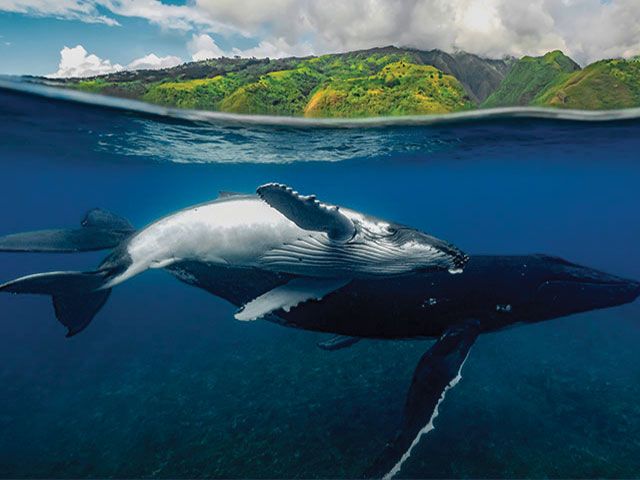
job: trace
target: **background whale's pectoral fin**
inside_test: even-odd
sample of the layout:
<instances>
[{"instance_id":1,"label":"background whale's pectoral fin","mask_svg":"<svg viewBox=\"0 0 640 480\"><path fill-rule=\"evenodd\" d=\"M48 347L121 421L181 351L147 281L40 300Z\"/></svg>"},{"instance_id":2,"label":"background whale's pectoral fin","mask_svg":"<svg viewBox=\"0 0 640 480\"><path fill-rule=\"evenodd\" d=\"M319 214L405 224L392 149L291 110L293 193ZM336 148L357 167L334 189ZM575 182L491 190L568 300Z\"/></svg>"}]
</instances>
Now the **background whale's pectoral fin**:
<instances>
[{"instance_id":1,"label":"background whale's pectoral fin","mask_svg":"<svg viewBox=\"0 0 640 480\"><path fill-rule=\"evenodd\" d=\"M341 335L336 335L328 339L317 343L317 346L321 349L329 351L333 351L349 347L353 345L361 340L361 338Z\"/></svg>"},{"instance_id":2,"label":"background whale's pectoral fin","mask_svg":"<svg viewBox=\"0 0 640 480\"><path fill-rule=\"evenodd\" d=\"M412 382L407 395L403 415L402 423L394 439L390 442L365 475L368 478L391 478L399 472L402 465L419 441L421 436L434 428L433 422L438 414L438 408L448 390L456 385L461 378L461 371L470 349L480 332L479 321L471 320L450 328L439 339L421 358L414 372Z\"/></svg>"},{"instance_id":3,"label":"background whale's pectoral fin","mask_svg":"<svg viewBox=\"0 0 640 480\"><path fill-rule=\"evenodd\" d=\"M345 241L353 237L355 230L353 223L349 218L340 212L338 207L325 204L318 201L314 195L304 196L283 184L270 183L257 188L257 194L272 207L276 209L299 227L306 230L326 232L332 240Z\"/></svg>"},{"instance_id":4,"label":"background whale's pectoral fin","mask_svg":"<svg viewBox=\"0 0 640 480\"><path fill-rule=\"evenodd\" d=\"M0 251L9 252L32 252L55 253L68 253L103 250L113 248L129 236L118 232L100 229L60 229L58 230L42 230L8 235L0 237Z\"/></svg>"},{"instance_id":5,"label":"background whale's pectoral fin","mask_svg":"<svg viewBox=\"0 0 640 480\"><path fill-rule=\"evenodd\" d=\"M234 316L238 320L247 321L259 319L270 313L280 310L288 311L295 307L299 304L311 300L320 300L330 293L344 286L351 281L348 279L329 279L307 278L296 278L261 295L243 306Z\"/></svg>"},{"instance_id":6,"label":"background whale's pectoral fin","mask_svg":"<svg viewBox=\"0 0 640 480\"><path fill-rule=\"evenodd\" d=\"M81 228L75 229L57 229L34 231L8 235L0 237L0 251L15 252L45 252L68 253L100 250L114 248L136 231L129 221L110 212L99 209L91 209L85 216L81 222Z\"/></svg>"}]
</instances>

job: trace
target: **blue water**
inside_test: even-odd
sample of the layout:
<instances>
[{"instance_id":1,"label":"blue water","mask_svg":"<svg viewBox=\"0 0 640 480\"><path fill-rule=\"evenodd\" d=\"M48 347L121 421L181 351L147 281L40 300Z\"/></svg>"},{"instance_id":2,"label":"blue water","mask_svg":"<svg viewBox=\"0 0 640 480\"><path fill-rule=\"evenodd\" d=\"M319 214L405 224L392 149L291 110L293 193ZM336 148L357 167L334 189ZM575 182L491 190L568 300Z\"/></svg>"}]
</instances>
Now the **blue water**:
<instances>
[{"instance_id":1,"label":"blue water","mask_svg":"<svg viewBox=\"0 0 640 480\"><path fill-rule=\"evenodd\" d=\"M626 277L640 279L640 188L640 120L585 122L524 118L492 118L441 124L330 128L245 124L235 121L194 121L60 101L0 89L0 234L43 228L76 226L87 209L98 206L123 215L139 227L171 211L216 197L219 190L250 192L267 181L279 181L326 200L417 227L455 243L469 253L547 253ZM0 477L150 477L299 478L356 477L365 469L395 431L414 366L431 341L364 341L344 351L324 352L314 346L324 335L279 327L265 322L240 323L233 320L234 307L206 293L180 283L163 272L153 270L116 288L107 305L85 332L66 340L46 297L0 295ZM400 477L636 477L640 476L640 307L638 303L481 336L462 371L463 379L446 397L434 426L404 465ZM101 253L69 255L1 255L0 282L39 271L89 269L101 260Z\"/></svg>"}]
</instances>

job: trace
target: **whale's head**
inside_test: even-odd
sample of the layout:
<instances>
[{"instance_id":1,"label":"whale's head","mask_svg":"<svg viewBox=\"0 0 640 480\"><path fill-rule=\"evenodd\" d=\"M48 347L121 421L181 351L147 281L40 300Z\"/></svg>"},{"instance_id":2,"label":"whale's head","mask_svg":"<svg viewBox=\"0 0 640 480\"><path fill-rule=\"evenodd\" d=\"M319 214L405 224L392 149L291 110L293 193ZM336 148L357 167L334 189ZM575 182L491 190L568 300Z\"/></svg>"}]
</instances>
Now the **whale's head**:
<instances>
[{"instance_id":1,"label":"whale's head","mask_svg":"<svg viewBox=\"0 0 640 480\"><path fill-rule=\"evenodd\" d=\"M419 271L430 271L447 270L453 273L460 273L468 260L468 256L451 244L415 229L392 223L348 209L321 203L314 195L304 196L283 184L271 183L258 187L257 194L261 199L305 233L297 232L296 239L270 249L260 257L259 264L285 272L314 276L357 277L404 274Z\"/></svg>"},{"instance_id":2,"label":"whale's head","mask_svg":"<svg viewBox=\"0 0 640 480\"><path fill-rule=\"evenodd\" d=\"M344 238L334 238L321 229L305 229L303 234L293 240L271 249L259 258L259 267L277 271L310 276L361 278L395 275L403 275L418 272L448 271L452 273L461 273L469 258L465 253L450 243L410 227L385 221L347 209L340 209L340 214L344 216L349 227L349 235Z\"/></svg>"},{"instance_id":3,"label":"whale's head","mask_svg":"<svg viewBox=\"0 0 640 480\"><path fill-rule=\"evenodd\" d=\"M405 265L413 265L412 269L425 271L436 270L447 270L451 273L460 273L470 258L455 245L416 229L402 226L396 227L390 226L391 236L384 241L393 243L403 252L402 261Z\"/></svg>"},{"instance_id":4,"label":"whale's head","mask_svg":"<svg viewBox=\"0 0 640 480\"><path fill-rule=\"evenodd\" d=\"M640 295L640 283L633 280L626 279L587 267L575 264L561 258L544 255L537 255L529 259L525 275L531 279L531 294L528 307L533 320L555 318L575 313L607 308L632 302ZM525 276L522 281L527 281Z\"/></svg>"},{"instance_id":5,"label":"whale's head","mask_svg":"<svg viewBox=\"0 0 640 480\"><path fill-rule=\"evenodd\" d=\"M354 222L357 232L353 239L349 242L355 250L360 249L362 255L366 255L369 265L366 267L375 273L390 274L400 274L412 272L447 271L451 273L460 273L470 258L464 252L452 244L416 229L402 225L381 221L367 219Z\"/></svg>"}]
</instances>

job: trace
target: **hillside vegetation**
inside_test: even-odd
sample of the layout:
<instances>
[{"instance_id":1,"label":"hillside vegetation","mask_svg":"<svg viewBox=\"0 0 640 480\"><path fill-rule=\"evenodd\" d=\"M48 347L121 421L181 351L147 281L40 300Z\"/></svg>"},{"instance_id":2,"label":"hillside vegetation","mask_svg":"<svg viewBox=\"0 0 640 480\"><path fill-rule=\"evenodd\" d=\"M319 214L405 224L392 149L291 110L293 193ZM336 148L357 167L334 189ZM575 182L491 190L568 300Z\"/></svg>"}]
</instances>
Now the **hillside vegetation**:
<instances>
[{"instance_id":1,"label":"hillside vegetation","mask_svg":"<svg viewBox=\"0 0 640 480\"><path fill-rule=\"evenodd\" d=\"M534 101L533 105L578 109L594 110L599 109L620 109L640 106L640 62L636 59L629 60L616 59L598 61L566 77L559 79L538 95Z\"/></svg>"},{"instance_id":2,"label":"hillside vegetation","mask_svg":"<svg viewBox=\"0 0 640 480\"><path fill-rule=\"evenodd\" d=\"M117 79L110 76L78 81L72 86L87 91L136 98L161 105L249 114L298 115L321 117L353 117L434 113L444 113L473 108L473 104L462 85L454 78L431 66L414 64L414 58L404 53L394 52L363 55L334 55L292 60L278 66L287 68L270 71L269 63L259 62L247 65L254 67L231 71L206 78L145 81L138 79Z\"/></svg>"},{"instance_id":3,"label":"hillside vegetation","mask_svg":"<svg viewBox=\"0 0 640 480\"><path fill-rule=\"evenodd\" d=\"M399 61L387 65L374 75L368 76L334 80L317 89L307 104L304 111L305 116L329 117L424 114L445 113L474 108L474 105L466 94L460 82L452 76L446 75L434 67Z\"/></svg>"},{"instance_id":4,"label":"hillside vegetation","mask_svg":"<svg viewBox=\"0 0 640 480\"><path fill-rule=\"evenodd\" d=\"M496 91L491 94L482 105L483 107L524 106L532 104L538 95L551 85L568 77L572 73L581 69L579 65L561 52L556 50L548 53L541 57L526 56L515 63Z\"/></svg>"},{"instance_id":5,"label":"hillside vegetation","mask_svg":"<svg viewBox=\"0 0 640 480\"><path fill-rule=\"evenodd\" d=\"M481 106L485 108L503 106L537 106L591 110L614 109L640 107L640 60L636 57L628 60L622 59L601 60L582 69L571 59L558 50L539 57L524 57L516 62L499 87Z\"/></svg>"},{"instance_id":6,"label":"hillside vegetation","mask_svg":"<svg viewBox=\"0 0 640 480\"><path fill-rule=\"evenodd\" d=\"M236 113L323 117L357 117L447 113L482 107L519 106L539 106L582 109L614 109L640 106L640 58L600 61L583 68L560 51L553 51L539 57L507 58L500 60L490 60L463 52L449 54L436 49L428 51L384 47L374 49L315 57L274 59L221 58L189 63L163 70L125 71L93 78L59 80L58 85L90 92L141 100L165 106Z\"/></svg>"},{"instance_id":7,"label":"hillside vegetation","mask_svg":"<svg viewBox=\"0 0 640 480\"><path fill-rule=\"evenodd\" d=\"M384 115L404 115L454 112L476 107L474 99L482 96L488 85L496 87L507 65L499 60L485 60L470 54L462 53L451 55L438 51L423 52L415 50L386 47L372 50L312 57L271 60L267 59L215 59L187 64L161 71L124 72L88 79L71 79L64 81L64 86L95 93L136 99L167 106L249 114L262 114L325 117L360 117ZM472 65L465 70L465 85L442 69L462 71L463 65ZM439 64L441 69L427 64L429 60ZM477 86L478 92L472 90Z\"/></svg>"}]
</instances>

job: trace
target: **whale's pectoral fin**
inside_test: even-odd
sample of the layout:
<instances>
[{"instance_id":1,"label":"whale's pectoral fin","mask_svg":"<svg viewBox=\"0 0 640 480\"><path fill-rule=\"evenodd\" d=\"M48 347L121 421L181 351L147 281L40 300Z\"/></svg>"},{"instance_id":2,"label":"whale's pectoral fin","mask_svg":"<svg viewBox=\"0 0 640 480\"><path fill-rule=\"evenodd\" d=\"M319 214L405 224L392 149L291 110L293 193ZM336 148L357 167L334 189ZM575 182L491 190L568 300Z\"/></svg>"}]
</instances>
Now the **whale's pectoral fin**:
<instances>
[{"instance_id":1,"label":"whale's pectoral fin","mask_svg":"<svg viewBox=\"0 0 640 480\"><path fill-rule=\"evenodd\" d=\"M270 313L280 310L288 311L300 304L309 300L320 300L330 293L344 286L349 283L350 279L327 279L305 278L296 278L261 295L243 306L234 316L238 320L247 321L259 319Z\"/></svg>"},{"instance_id":2,"label":"whale's pectoral fin","mask_svg":"<svg viewBox=\"0 0 640 480\"><path fill-rule=\"evenodd\" d=\"M328 339L317 343L317 346L321 349L329 351L333 351L349 347L353 345L361 340L361 338L341 335L336 335Z\"/></svg>"},{"instance_id":3,"label":"whale's pectoral fin","mask_svg":"<svg viewBox=\"0 0 640 480\"><path fill-rule=\"evenodd\" d=\"M257 193L263 200L301 228L307 230L326 232L332 240L345 241L353 237L355 230L353 223L350 219L339 211L339 207L325 204L318 201L314 195L304 196L283 184L269 183L258 188Z\"/></svg>"},{"instance_id":4,"label":"whale's pectoral fin","mask_svg":"<svg viewBox=\"0 0 640 480\"><path fill-rule=\"evenodd\" d=\"M129 221L112 213L99 209L91 209L85 216L81 222L81 228L75 229L58 229L34 231L8 235L0 237L0 251L17 252L49 252L66 253L101 250L115 247L136 231Z\"/></svg>"},{"instance_id":5,"label":"whale's pectoral fin","mask_svg":"<svg viewBox=\"0 0 640 480\"><path fill-rule=\"evenodd\" d=\"M402 423L394 439L389 443L370 469L364 474L368 478L391 478L399 472L402 465L410 455L411 451L418 443L421 436L434 428L433 422L438 414L438 407L443 400L446 392L461 380L461 371L470 349L480 332L479 321L470 320L464 323L450 328L421 358L415 370L406 400L403 415Z\"/></svg>"}]
</instances>

